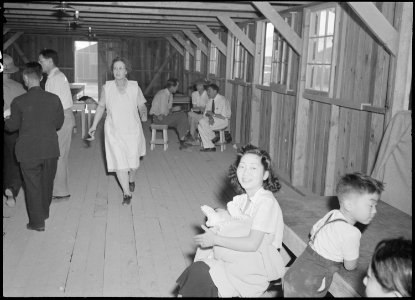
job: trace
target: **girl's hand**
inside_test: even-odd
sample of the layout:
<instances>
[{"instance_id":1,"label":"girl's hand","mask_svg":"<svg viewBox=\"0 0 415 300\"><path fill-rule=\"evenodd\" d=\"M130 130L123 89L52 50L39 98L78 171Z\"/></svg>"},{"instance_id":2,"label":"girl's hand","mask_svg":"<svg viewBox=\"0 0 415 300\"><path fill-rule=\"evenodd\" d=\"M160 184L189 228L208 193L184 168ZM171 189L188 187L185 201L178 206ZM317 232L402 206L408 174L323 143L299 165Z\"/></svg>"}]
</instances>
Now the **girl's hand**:
<instances>
[{"instance_id":1,"label":"girl's hand","mask_svg":"<svg viewBox=\"0 0 415 300\"><path fill-rule=\"evenodd\" d=\"M88 133L91 137L95 137L94 136L96 129L95 127L91 127L88 132Z\"/></svg>"},{"instance_id":2,"label":"girl's hand","mask_svg":"<svg viewBox=\"0 0 415 300\"><path fill-rule=\"evenodd\" d=\"M198 244L200 247L205 248L211 247L215 245L215 240L216 234L210 229L205 226L206 225L201 225L202 229L206 232L203 234L197 235L193 238L196 244Z\"/></svg>"}]
</instances>

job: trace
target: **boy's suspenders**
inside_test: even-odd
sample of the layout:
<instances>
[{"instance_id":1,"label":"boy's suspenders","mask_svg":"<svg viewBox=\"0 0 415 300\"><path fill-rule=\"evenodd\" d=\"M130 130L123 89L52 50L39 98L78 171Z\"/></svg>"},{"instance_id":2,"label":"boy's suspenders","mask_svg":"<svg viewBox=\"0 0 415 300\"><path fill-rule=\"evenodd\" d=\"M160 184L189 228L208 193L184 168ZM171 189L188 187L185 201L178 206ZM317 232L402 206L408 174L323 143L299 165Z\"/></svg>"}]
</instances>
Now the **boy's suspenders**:
<instances>
[{"instance_id":1,"label":"boy's suspenders","mask_svg":"<svg viewBox=\"0 0 415 300\"><path fill-rule=\"evenodd\" d=\"M335 212L332 212L323 225L318 228L318 229L310 238L310 243L313 244L314 242L315 237L320 230L325 226L331 223L338 221L342 221L347 223L347 221L343 219L336 219L329 221L330 219L334 213Z\"/></svg>"}]
</instances>

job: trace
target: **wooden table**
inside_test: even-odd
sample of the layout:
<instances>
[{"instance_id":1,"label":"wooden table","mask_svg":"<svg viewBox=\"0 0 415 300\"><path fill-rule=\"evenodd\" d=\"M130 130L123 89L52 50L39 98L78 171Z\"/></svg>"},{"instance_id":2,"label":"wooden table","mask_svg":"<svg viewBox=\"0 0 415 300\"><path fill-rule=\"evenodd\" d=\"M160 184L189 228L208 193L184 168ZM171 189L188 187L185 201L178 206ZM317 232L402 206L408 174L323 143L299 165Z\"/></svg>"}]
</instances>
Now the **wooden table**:
<instances>
[{"instance_id":1,"label":"wooden table","mask_svg":"<svg viewBox=\"0 0 415 300\"><path fill-rule=\"evenodd\" d=\"M181 94L174 94L173 97L173 105L177 104L180 105L186 105L186 110L190 110L190 105L191 103L190 98L191 100L190 96L188 96Z\"/></svg>"},{"instance_id":2,"label":"wooden table","mask_svg":"<svg viewBox=\"0 0 415 300\"><path fill-rule=\"evenodd\" d=\"M74 101L74 104L72 108L73 111L81 111L81 138L83 139L85 136L85 126L86 120L85 109L87 110L88 114L87 124L87 128L86 131L90 129L91 123L91 110L96 110L97 106L97 103L87 103L84 101Z\"/></svg>"},{"instance_id":3,"label":"wooden table","mask_svg":"<svg viewBox=\"0 0 415 300\"><path fill-rule=\"evenodd\" d=\"M329 292L335 297L363 297L365 288L363 284L363 279L366 274L374 249L378 242L384 239L395 238L402 236L412 240L412 218L408 215L393 207L379 200L376 216L368 226L360 224L355 225L362 231L360 254L357 270L349 271L343 268L335 274ZM285 197L277 198L283 213L285 226L283 242L297 257L303 252L309 239L309 233L314 223L324 216L328 211L339 208L337 197L318 197L314 196L309 198L298 196L298 198L290 197Z\"/></svg>"}]
</instances>

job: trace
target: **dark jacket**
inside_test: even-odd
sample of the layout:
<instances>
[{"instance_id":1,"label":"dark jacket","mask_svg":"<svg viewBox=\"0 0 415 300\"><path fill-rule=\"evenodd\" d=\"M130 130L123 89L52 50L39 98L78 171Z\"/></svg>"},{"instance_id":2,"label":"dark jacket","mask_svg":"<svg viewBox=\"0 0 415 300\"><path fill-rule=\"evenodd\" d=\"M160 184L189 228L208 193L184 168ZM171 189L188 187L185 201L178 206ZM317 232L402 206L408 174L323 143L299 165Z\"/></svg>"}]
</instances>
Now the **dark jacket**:
<instances>
[{"instance_id":1,"label":"dark jacket","mask_svg":"<svg viewBox=\"0 0 415 300\"><path fill-rule=\"evenodd\" d=\"M19 130L19 137L16 143L15 150L17 161L22 162L37 159L44 159L58 157L60 156L58 141L57 131L63 125L64 119L64 111L60 100L58 96L49 92L44 91L39 87L32 87L24 94L15 98L11 104L11 118L5 121L5 129L11 132Z\"/></svg>"}]
</instances>

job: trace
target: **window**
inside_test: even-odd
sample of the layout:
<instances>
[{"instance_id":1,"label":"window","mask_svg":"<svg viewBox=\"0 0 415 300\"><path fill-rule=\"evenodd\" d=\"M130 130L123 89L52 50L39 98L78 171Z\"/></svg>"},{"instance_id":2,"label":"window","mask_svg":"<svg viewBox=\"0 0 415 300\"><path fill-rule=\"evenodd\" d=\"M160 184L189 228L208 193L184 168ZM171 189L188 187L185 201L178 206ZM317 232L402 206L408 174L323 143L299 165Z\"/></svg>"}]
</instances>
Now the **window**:
<instances>
[{"instance_id":1,"label":"window","mask_svg":"<svg viewBox=\"0 0 415 300\"><path fill-rule=\"evenodd\" d=\"M272 56L273 48L274 31L274 27L271 23L267 23L266 27L265 42L264 60L263 65L263 77L262 84L264 85L268 85L269 87L271 80L271 67L273 55Z\"/></svg>"},{"instance_id":2,"label":"window","mask_svg":"<svg viewBox=\"0 0 415 300\"><path fill-rule=\"evenodd\" d=\"M75 82L85 84L84 94L93 98L98 102L98 42L86 41L75 41Z\"/></svg>"},{"instance_id":3,"label":"window","mask_svg":"<svg viewBox=\"0 0 415 300\"><path fill-rule=\"evenodd\" d=\"M216 46L212 43L210 45L210 56L209 73L212 74L217 75L218 56L218 50Z\"/></svg>"},{"instance_id":4,"label":"window","mask_svg":"<svg viewBox=\"0 0 415 300\"><path fill-rule=\"evenodd\" d=\"M197 72L201 72L201 50L198 48L196 48L195 57L195 71ZM202 40L200 37L198 38L201 43L202 41Z\"/></svg>"},{"instance_id":5,"label":"window","mask_svg":"<svg viewBox=\"0 0 415 300\"><path fill-rule=\"evenodd\" d=\"M335 18L335 7L332 7L317 11L312 11L310 14L310 23L307 64L306 75L306 89L308 89L325 92L329 92L330 84L330 78L332 70L332 56L334 36Z\"/></svg>"},{"instance_id":6,"label":"window","mask_svg":"<svg viewBox=\"0 0 415 300\"><path fill-rule=\"evenodd\" d=\"M286 90L293 90L295 89L294 85L296 72L298 60L296 59L298 56L292 49L282 36L275 30L272 23L267 22L266 27L264 47L264 56L262 74L262 84L268 86L272 83L285 86ZM290 16L283 18L293 28L295 21L295 13L290 13Z\"/></svg>"},{"instance_id":7,"label":"window","mask_svg":"<svg viewBox=\"0 0 415 300\"><path fill-rule=\"evenodd\" d=\"M190 54L185 48L185 70L190 70ZM186 42L188 46L189 45L190 47L190 41L187 40Z\"/></svg>"},{"instance_id":8,"label":"window","mask_svg":"<svg viewBox=\"0 0 415 300\"><path fill-rule=\"evenodd\" d=\"M243 46L241 42L235 37L234 40L234 57L233 74L233 78L235 79L239 79L246 80L246 76L247 56L247 51ZM242 27L242 31L247 35L250 33L248 31L249 25L248 23L243 29Z\"/></svg>"}]
</instances>

